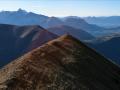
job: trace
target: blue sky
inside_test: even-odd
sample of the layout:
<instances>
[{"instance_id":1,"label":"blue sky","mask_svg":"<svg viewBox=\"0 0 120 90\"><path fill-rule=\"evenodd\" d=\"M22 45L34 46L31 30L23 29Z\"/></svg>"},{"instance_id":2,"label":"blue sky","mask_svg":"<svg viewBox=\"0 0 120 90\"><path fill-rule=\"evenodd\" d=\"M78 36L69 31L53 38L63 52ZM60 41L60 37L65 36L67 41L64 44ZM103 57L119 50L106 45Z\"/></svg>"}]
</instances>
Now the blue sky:
<instances>
[{"instance_id":1,"label":"blue sky","mask_svg":"<svg viewBox=\"0 0 120 90\"><path fill-rule=\"evenodd\" d=\"M0 10L5 10L14 11L18 9L19 8L25 9L25 10L34 12L40 14L42 14L50 16L60 16L58 17L67 16L105 16L120 15L120 0L0 0Z\"/></svg>"}]
</instances>

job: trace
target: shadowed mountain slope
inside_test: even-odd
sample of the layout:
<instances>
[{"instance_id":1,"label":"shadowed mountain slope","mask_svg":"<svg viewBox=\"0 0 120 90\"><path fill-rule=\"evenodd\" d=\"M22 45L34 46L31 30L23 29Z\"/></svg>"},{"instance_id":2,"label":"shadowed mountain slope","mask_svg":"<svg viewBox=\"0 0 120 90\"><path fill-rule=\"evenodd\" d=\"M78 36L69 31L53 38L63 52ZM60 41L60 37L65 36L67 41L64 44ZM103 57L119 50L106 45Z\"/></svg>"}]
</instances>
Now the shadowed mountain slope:
<instances>
[{"instance_id":1,"label":"shadowed mountain slope","mask_svg":"<svg viewBox=\"0 0 120 90\"><path fill-rule=\"evenodd\" d=\"M38 29L38 26L22 26L22 27L11 25L4 24L0 24L0 43L1 41L0 46L0 60L1 60L0 64L2 64L2 62L7 62L7 60L12 59L18 54L21 54L19 53L24 51L23 50L27 47L30 42L31 38L38 32L40 32L38 31L43 29L36 30L37 27Z\"/></svg>"},{"instance_id":2,"label":"shadowed mountain slope","mask_svg":"<svg viewBox=\"0 0 120 90\"><path fill-rule=\"evenodd\" d=\"M32 40L31 44L28 46L27 52L36 48L49 41L54 39L58 37L57 35L50 32L46 30L43 30L41 31L35 36L34 37Z\"/></svg>"},{"instance_id":3,"label":"shadowed mountain slope","mask_svg":"<svg viewBox=\"0 0 120 90\"><path fill-rule=\"evenodd\" d=\"M21 57L4 67L4 68L0 70L0 89L5 90L120 90L120 68L115 65L91 49L86 46L82 43L76 39L69 35L65 35L55 40L51 41Z\"/></svg>"},{"instance_id":4,"label":"shadowed mountain slope","mask_svg":"<svg viewBox=\"0 0 120 90\"><path fill-rule=\"evenodd\" d=\"M74 28L85 30L87 32L91 33L93 35L98 36L96 35L100 33L98 32L104 31L104 28L100 27L96 25L87 23L85 20L79 17L79 18L70 17L66 17L64 20L65 25L64 23L64 25L70 26Z\"/></svg>"},{"instance_id":5,"label":"shadowed mountain slope","mask_svg":"<svg viewBox=\"0 0 120 90\"><path fill-rule=\"evenodd\" d=\"M91 40L91 42L88 42L88 45L93 48L94 48L102 54L108 58L109 58L114 62L120 65L120 34L114 34L114 35L102 37L103 38L99 38L95 40Z\"/></svg>"},{"instance_id":6,"label":"shadowed mountain slope","mask_svg":"<svg viewBox=\"0 0 120 90\"><path fill-rule=\"evenodd\" d=\"M17 26L4 24L0 24L0 67L6 64L12 60L15 59L20 56L24 54L24 53L29 51L41 45L46 42L48 42L48 41L56 38L58 36L54 34L53 34L50 32L46 30L41 27L36 25L30 26Z\"/></svg>"},{"instance_id":7,"label":"shadowed mountain slope","mask_svg":"<svg viewBox=\"0 0 120 90\"><path fill-rule=\"evenodd\" d=\"M87 32L83 30L74 28L69 26L61 25L53 27L47 29L47 30L60 36L68 33L76 38L80 40L90 40L95 38Z\"/></svg>"}]
</instances>

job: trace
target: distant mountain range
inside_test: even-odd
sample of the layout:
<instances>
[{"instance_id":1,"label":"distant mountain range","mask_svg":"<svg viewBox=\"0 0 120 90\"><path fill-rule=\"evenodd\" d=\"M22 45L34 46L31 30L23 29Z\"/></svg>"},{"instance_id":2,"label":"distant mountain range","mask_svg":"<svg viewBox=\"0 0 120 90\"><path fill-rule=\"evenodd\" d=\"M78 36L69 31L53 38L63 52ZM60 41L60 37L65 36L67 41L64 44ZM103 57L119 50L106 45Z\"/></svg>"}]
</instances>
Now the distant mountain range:
<instances>
[{"instance_id":1,"label":"distant mountain range","mask_svg":"<svg viewBox=\"0 0 120 90\"><path fill-rule=\"evenodd\" d=\"M97 24L97 22L91 23L90 21L91 20L92 17L80 18L81 17L74 16L70 16L61 18L57 17L49 17L44 15L38 14L36 14L32 12L28 12L24 10L20 9L17 11L1 11L0 14L0 23L3 24L9 24L22 26L25 25L39 25L44 28L46 29L54 27L63 25L71 27L78 29L80 29L84 30L84 31L89 33L95 37L106 35L113 33L116 31L116 32L120 32L120 29L118 29L119 27L116 28L117 25L118 26L120 26L120 25L118 25L118 21L117 23L116 20L119 21L119 19L114 20L113 24L114 23L115 24L114 29L111 24L107 27L107 28L102 25ZM108 20L103 20L104 22L101 21L102 24L110 23L110 21ZM109 17L112 18L114 17ZM89 20L89 18L91 19Z\"/></svg>"},{"instance_id":2,"label":"distant mountain range","mask_svg":"<svg viewBox=\"0 0 120 90\"><path fill-rule=\"evenodd\" d=\"M21 25L40 25L41 24L42 26L42 22L43 24L46 20L47 18L48 20L48 17L43 15L39 15L31 12L27 12L24 10L20 9L17 11L4 11L0 12L0 23L5 24Z\"/></svg>"},{"instance_id":3,"label":"distant mountain range","mask_svg":"<svg viewBox=\"0 0 120 90\"><path fill-rule=\"evenodd\" d=\"M99 26L108 28L115 27L120 27L120 16L107 16L109 17L105 16L107 17L84 17L84 20L91 24L94 24Z\"/></svg>"},{"instance_id":4,"label":"distant mountain range","mask_svg":"<svg viewBox=\"0 0 120 90\"><path fill-rule=\"evenodd\" d=\"M57 39L53 40L30 52L18 59L12 62L0 70L0 89L3 90L120 90L120 68L106 59L102 56L97 53L93 50L89 48L81 42L70 35L63 35Z\"/></svg>"},{"instance_id":5,"label":"distant mountain range","mask_svg":"<svg viewBox=\"0 0 120 90\"><path fill-rule=\"evenodd\" d=\"M95 39L95 37L94 37L88 33L83 30L74 28L66 25L67 26L63 25L58 25L60 26L56 26L46 29L49 31L56 34L56 35L60 36L65 34L69 34L73 36L82 41L84 40L88 40Z\"/></svg>"},{"instance_id":6,"label":"distant mountain range","mask_svg":"<svg viewBox=\"0 0 120 90\"><path fill-rule=\"evenodd\" d=\"M81 29L92 34L93 35L99 34L100 33L96 32L96 30L100 32L102 30L104 30L104 28L91 24L89 24L82 19L81 18L67 17L66 17L63 19L56 17L49 17L44 15L36 14L32 12L28 12L24 10L20 9L17 11L4 11L0 12L0 23L3 24L8 24L19 25L23 26L21 25L38 25L42 26L42 27L47 29L48 28L54 27L60 25L66 25L74 28Z\"/></svg>"}]
</instances>

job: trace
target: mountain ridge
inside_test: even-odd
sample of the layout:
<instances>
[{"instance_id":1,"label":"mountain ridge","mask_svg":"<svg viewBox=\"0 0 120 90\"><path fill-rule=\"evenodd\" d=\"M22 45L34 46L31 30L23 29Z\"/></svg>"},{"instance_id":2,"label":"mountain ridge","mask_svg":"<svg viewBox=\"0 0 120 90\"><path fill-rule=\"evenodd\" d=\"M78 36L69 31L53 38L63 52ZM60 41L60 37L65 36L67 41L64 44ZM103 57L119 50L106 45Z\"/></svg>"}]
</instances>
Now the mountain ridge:
<instances>
[{"instance_id":1,"label":"mountain ridge","mask_svg":"<svg viewBox=\"0 0 120 90\"><path fill-rule=\"evenodd\" d=\"M110 90L108 89L115 90L113 89L118 90L120 89L120 68L118 67L114 64L107 60L103 57L91 49L90 49L85 45L78 40L69 35L64 35L64 36L49 42L40 47L37 48L32 51L4 67L4 68L0 70L0 88L4 90L17 90L15 89L22 90L27 90L25 89L34 90L44 90L48 89L69 90L80 90L78 89L87 90L91 89L94 90Z\"/></svg>"}]
</instances>

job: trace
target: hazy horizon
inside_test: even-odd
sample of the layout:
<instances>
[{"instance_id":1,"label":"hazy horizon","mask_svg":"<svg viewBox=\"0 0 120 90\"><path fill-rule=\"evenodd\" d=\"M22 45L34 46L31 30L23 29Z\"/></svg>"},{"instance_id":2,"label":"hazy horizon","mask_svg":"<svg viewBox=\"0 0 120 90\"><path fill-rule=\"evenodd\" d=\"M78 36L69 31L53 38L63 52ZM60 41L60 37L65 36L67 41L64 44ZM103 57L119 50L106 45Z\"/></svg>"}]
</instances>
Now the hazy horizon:
<instances>
[{"instance_id":1,"label":"hazy horizon","mask_svg":"<svg viewBox=\"0 0 120 90\"><path fill-rule=\"evenodd\" d=\"M29 12L33 12L38 14L42 14L48 16L56 16L58 17L73 16L85 17L90 16L100 17L105 16L120 16L120 8L119 4L120 6L120 1L116 0L38 0L40 1L36 0L6 0L2 1L0 0L0 11L16 11L20 8L21 8Z\"/></svg>"},{"instance_id":2,"label":"hazy horizon","mask_svg":"<svg viewBox=\"0 0 120 90\"><path fill-rule=\"evenodd\" d=\"M45 14L37 13L32 11L28 11L24 9L20 8L16 9L18 10L0 10L0 12L7 11L12 11L10 12L14 11L12 12L16 11L20 10L18 9L24 10L29 13L30 12L32 12L36 14L43 15ZM106 16L77 16L73 15L75 16L69 15L67 16L78 17L84 17L82 18L87 17L107 17L116 16L120 16L120 15L116 15ZM63 17L68 17L66 16L55 16L58 17L62 18ZM46 15L44 16L48 16L50 15ZM54 16L53 15L53 17L54 17Z\"/></svg>"}]
</instances>

